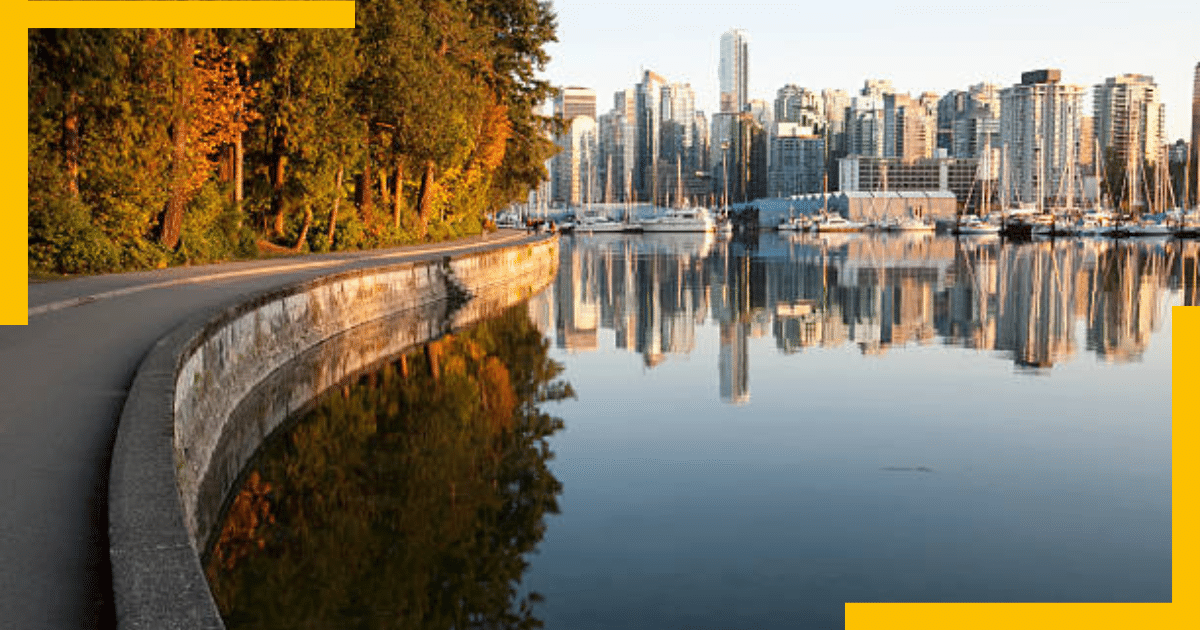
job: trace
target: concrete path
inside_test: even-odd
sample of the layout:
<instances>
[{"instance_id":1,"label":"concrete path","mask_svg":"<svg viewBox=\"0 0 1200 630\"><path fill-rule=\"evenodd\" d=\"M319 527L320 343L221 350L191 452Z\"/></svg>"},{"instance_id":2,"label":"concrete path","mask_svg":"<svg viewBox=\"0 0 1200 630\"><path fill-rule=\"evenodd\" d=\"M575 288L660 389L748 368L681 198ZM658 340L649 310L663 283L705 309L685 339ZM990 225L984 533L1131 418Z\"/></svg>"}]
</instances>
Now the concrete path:
<instances>
[{"instance_id":1,"label":"concrete path","mask_svg":"<svg viewBox=\"0 0 1200 630\"><path fill-rule=\"evenodd\" d=\"M539 238L519 231L502 231L492 235L447 244L214 265L92 277L29 285L29 326L0 326L0 629L43 629L107 628L113 625L107 530L107 482L110 454L117 421L136 366L151 344L193 313L217 308L253 294L294 282L346 269L431 259Z\"/></svg>"}]
</instances>

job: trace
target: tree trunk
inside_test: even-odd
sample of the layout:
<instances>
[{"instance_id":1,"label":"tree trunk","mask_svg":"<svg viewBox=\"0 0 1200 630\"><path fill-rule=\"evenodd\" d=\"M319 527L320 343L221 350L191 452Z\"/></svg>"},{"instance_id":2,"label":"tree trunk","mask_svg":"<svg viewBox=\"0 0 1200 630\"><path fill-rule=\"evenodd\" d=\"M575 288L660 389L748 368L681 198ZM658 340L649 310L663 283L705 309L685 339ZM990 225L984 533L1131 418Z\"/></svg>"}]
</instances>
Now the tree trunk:
<instances>
[{"instance_id":1,"label":"tree trunk","mask_svg":"<svg viewBox=\"0 0 1200 630\"><path fill-rule=\"evenodd\" d=\"M385 207L389 204L390 198L388 184L388 177L386 169L381 169L379 172L379 185L382 205Z\"/></svg>"},{"instance_id":2,"label":"tree trunk","mask_svg":"<svg viewBox=\"0 0 1200 630\"><path fill-rule=\"evenodd\" d=\"M371 150L371 132L368 130L366 137L366 158L361 176L359 191L360 200L359 198L360 214L366 228L373 231L374 227L373 207L371 191L372 181L372 176L371 165L372 161Z\"/></svg>"},{"instance_id":3,"label":"tree trunk","mask_svg":"<svg viewBox=\"0 0 1200 630\"><path fill-rule=\"evenodd\" d=\"M187 159L186 150L187 120L181 118L172 126L172 137L173 143L171 173L171 188L163 221L161 235L161 243L169 249L174 249L178 244L181 232L182 218L186 201L186 190L188 175L185 164Z\"/></svg>"},{"instance_id":4,"label":"tree trunk","mask_svg":"<svg viewBox=\"0 0 1200 630\"><path fill-rule=\"evenodd\" d=\"M243 133L239 132L235 137L234 148L234 198L235 206L240 212L244 197L244 156Z\"/></svg>"},{"instance_id":5,"label":"tree trunk","mask_svg":"<svg viewBox=\"0 0 1200 630\"><path fill-rule=\"evenodd\" d=\"M285 225L285 212L283 191L285 178L287 157L284 151L284 139L282 135L277 135L275 139L274 163L272 167L272 210L274 221L272 231L274 237L282 236Z\"/></svg>"},{"instance_id":6,"label":"tree trunk","mask_svg":"<svg viewBox=\"0 0 1200 630\"><path fill-rule=\"evenodd\" d=\"M305 216L303 225L301 231L293 248L294 251L300 251L306 239L308 231L312 223L313 217L312 209L310 204L305 204Z\"/></svg>"},{"instance_id":7,"label":"tree trunk","mask_svg":"<svg viewBox=\"0 0 1200 630\"><path fill-rule=\"evenodd\" d=\"M401 224L402 196L403 184L402 186L404 168L403 167L403 159L397 159L395 165L395 180L393 202L393 217L394 227L399 229Z\"/></svg>"},{"instance_id":8,"label":"tree trunk","mask_svg":"<svg viewBox=\"0 0 1200 630\"><path fill-rule=\"evenodd\" d=\"M333 249L335 231L339 206L342 195L342 189L344 169L344 165L340 165L336 176L335 189L336 187L330 218L328 234L329 249Z\"/></svg>"},{"instance_id":9,"label":"tree trunk","mask_svg":"<svg viewBox=\"0 0 1200 630\"><path fill-rule=\"evenodd\" d=\"M425 239L427 232L427 225L430 208L432 201L432 189L434 181L434 172L435 166L433 161L426 161L419 194L418 217L418 238Z\"/></svg>"},{"instance_id":10,"label":"tree trunk","mask_svg":"<svg viewBox=\"0 0 1200 630\"><path fill-rule=\"evenodd\" d=\"M77 198L79 194L78 179L80 152L78 103L80 99L78 93L72 89L67 99L67 110L63 122L63 140L64 158L67 177L67 189L72 198Z\"/></svg>"}]
</instances>

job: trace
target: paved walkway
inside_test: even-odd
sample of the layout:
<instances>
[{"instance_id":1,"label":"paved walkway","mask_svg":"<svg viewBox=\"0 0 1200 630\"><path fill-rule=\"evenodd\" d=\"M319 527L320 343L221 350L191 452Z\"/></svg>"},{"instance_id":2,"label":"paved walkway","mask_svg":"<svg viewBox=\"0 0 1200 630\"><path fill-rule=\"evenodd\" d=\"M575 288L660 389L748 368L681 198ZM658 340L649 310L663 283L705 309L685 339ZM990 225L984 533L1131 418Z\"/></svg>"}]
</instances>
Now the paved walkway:
<instances>
[{"instance_id":1,"label":"paved walkway","mask_svg":"<svg viewBox=\"0 0 1200 630\"><path fill-rule=\"evenodd\" d=\"M219 307L264 290L342 270L443 257L538 238L518 231L505 231L448 244L211 265L92 277L29 285L29 326L0 326L0 629L42 629L106 628L113 625L107 533L107 476L116 422L137 365L151 344L193 313Z\"/></svg>"}]
</instances>

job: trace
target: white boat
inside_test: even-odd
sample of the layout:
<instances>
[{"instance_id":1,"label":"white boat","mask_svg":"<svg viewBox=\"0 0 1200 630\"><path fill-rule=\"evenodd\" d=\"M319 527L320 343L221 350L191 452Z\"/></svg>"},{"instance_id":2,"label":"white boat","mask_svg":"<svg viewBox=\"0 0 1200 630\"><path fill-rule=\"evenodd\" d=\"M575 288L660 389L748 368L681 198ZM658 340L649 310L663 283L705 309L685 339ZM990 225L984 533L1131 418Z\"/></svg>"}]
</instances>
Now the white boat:
<instances>
[{"instance_id":1,"label":"white boat","mask_svg":"<svg viewBox=\"0 0 1200 630\"><path fill-rule=\"evenodd\" d=\"M813 229L818 232L858 232L862 231L866 228L865 224L849 220L837 213L829 214L828 213L821 216L814 221L812 225Z\"/></svg>"},{"instance_id":2,"label":"white boat","mask_svg":"<svg viewBox=\"0 0 1200 630\"><path fill-rule=\"evenodd\" d=\"M811 224L811 218L802 215L802 216L790 218L783 221L776 227L780 231L804 232L808 230Z\"/></svg>"},{"instance_id":3,"label":"white boat","mask_svg":"<svg viewBox=\"0 0 1200 630\"><path fill-rule=\"evenodd\" d=\"M497 216L495 223L497 228L518 229L524 227L518 214L512 211L507 211Z\"/></svg>"},{"instance_id":4,"label":"white boat","mask_svg":"<svg viewBox=\"0 0 1200 630\"><path fill-rule=\"evenodd\" d=\"M934 231L936 228L935 224L925 219L912 217L893 219L885 224L884 229L891 231Z\"/></svg>"},{"instance_id":5,"label":"white boat","mask_svg":"<svg viewBox=\"0 0 1200 630\"><path fill-rule=\"evenodd\" d=\"M714 232L716 228L715 222L706 208L700 207L687 207L685 208L671 208L663 215L641 220L640 225L644 232Z\"/></svg>"},{"instance_id":6,"label":"white boat","mask_svg":"<svg viewBox=\"0 0 1200 630\"><path fill-rule=\"evenodd\" d=\"M1000 230L1000 226L993 222L978 216L972 215L961 221L955 228L955 232L959 234L966 234L970 235L977 234L997 234Z\"/></svg>"},{"instance_id":7,"label":"white boat","mask_svg":"<svg viewBox=\"0 0 1200 630\"><path fill-rule=\"evenodd\" d=\"M573 224L573 231L584 233L613 233L626 231L628 226L624 223L616 221L606 216L598 215L587 215L576 220Z\"/></svg>"}]
</instances>

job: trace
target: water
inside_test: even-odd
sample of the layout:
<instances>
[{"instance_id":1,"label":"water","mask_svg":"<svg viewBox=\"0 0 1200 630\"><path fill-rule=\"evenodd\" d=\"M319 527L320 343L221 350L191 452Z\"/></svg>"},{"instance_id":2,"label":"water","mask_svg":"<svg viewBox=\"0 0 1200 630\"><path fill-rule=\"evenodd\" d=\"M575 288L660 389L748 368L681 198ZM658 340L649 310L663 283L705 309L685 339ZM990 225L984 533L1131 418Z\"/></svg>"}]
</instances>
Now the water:
<instances>
[{"instance_id":1,"label":"water","mask_svg":"<svg viewBox=\"0 0 1200 630\"><path fill-rule=\"evenodd\" d=\"M752 243L685 235L565 237L557 282L504 325L543 332L495 354L512 370L526 360L543 367L538 385L525 387L521 417L541 423L515 425L528 446L504 474L540 480L539 509L524 512L522 544L493 546L507 570L483 580L485 563L456 552L479 531L492 531L514 495L485 493L476 531L442 508L449 493L445 475L404 473L436 480L426 490L349 500L420 505L426 519L387 517L370 560L350 560L344 542L333 552L339 563L377 564L398 554L406 576L413 571L411 542L440 549L418 564L433 575L475 575L475 591L460 580L426 580L372 609L405 627L463 627L469 617L415 615L417 597L459 602L492 625L524 601L547 628L840 628L846 601L1168 601L1170 597L1170 305L1195 303L1198 248L1194 243L1077 241L1023 244L933 236L782 237L766 233ZM244 606L226 617L266 619L284 589L292 599L318 600L355 591L345 584L314 593L278 577L283 546L270 541L229 573ZM468 441L430 461L439 471L481 447ZM363 625L362 605L323 603L358 613L330 618L335 626ZM562 392L568 382L575 397L538 403L537 390ZM459 476L486 481L500 473L466 466ZM287 526L260 526L267 541L287 539ZM487 614L466 592L490 592ZM280 493L263 492L273 508L288 503ZM276 466L271 484L296 469ZM554 455L530 446L543 440Z\"/></svg>"}]
</instances>

